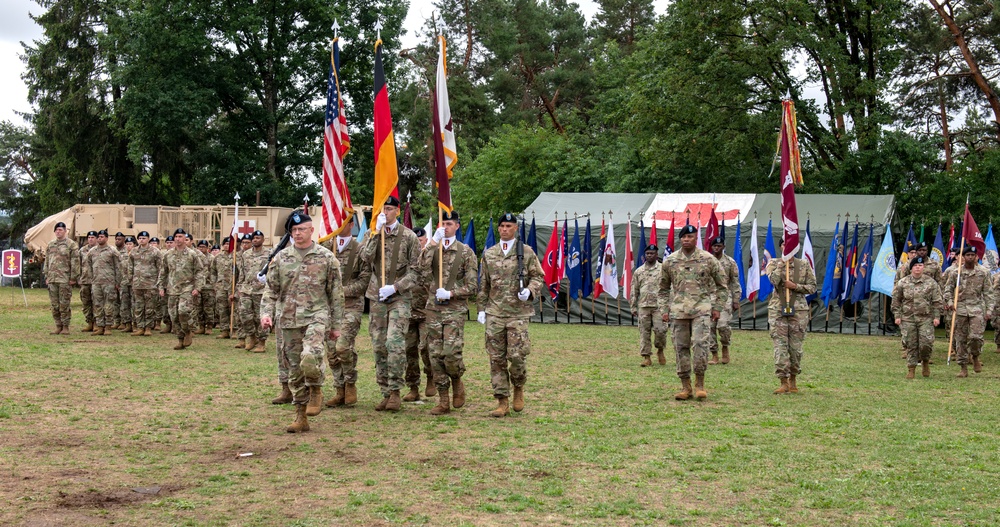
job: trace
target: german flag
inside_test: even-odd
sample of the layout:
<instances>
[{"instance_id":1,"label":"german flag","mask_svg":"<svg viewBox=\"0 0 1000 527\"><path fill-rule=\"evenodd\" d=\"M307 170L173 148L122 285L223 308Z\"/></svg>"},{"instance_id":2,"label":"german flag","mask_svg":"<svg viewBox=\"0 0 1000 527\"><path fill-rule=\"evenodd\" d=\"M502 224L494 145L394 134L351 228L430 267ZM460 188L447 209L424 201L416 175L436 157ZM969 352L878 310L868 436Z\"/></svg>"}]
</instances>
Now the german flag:
<instances>
[{"instance_id":1,"label":"german flag","mask_svg":"<svg viewBox=\"0 0 1000 527\"><path fill-rule=\"evenodd\" d=\"M374 149L375 165L373 206L371 228L374 232L377 217L381 212L384 204L390 195L398 198L398 170L392 124L392 119L382 61L382 42L380 38L375 44L374 83Z\"/></svg>"}]
</instances>

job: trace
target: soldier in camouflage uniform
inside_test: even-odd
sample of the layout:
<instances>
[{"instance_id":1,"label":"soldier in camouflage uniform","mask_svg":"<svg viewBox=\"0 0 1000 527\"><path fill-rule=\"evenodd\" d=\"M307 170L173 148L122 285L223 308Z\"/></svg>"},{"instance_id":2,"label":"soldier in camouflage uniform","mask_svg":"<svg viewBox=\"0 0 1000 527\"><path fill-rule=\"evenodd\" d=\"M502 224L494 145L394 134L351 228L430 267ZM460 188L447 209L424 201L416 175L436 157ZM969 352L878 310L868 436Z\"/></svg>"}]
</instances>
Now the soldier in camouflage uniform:
<instances>
[{"instance_id":1,"label":"soldier in camouflage uniform","mask_svg":"<svg viewBox=\"0 0 1000 527\"><path fill-rule=\"evenodd\" d=\"M457 239L460 222L458 212L453 210L443 214L442 227L438 228L431 242L421 254L419 266L422 285L427 289L434 289L434 295L426 299L426 343L433 364L424 370L433 375L439 402L430 412L433 416L450 413L450 407L460 408L464 406L466 393L462 377L466 370L462 354L464 345L464 326L468 316L468 300L476 294L478 289L477 258L472 249Z\"/></svg>"},{"instance_id":2,"label":"soldier in camouflage uniform","mask_svg":"<svg viewBox=\"0 0 1000 527\"><path fill-rule=\"evenodd\" d=\"M292 236L293 246L284 249L275 256L268 278L267 294L261 303L259 312L262 326L266 331L275 323L270 314L277 313L277 325L280 332L284 359L289 371L289 384L296 409L296 420L285 429L289 434L309 431L307 416L319 414L323 404L321 388L324 380L326 338L338 339L344 312L344 298L339 263L331 252L312 241L313 228L311 219L307 214L294 211L286 224Z\"/></svg>"},{"instance_id":3,"label":"soldier in camouflage uniform","mask_svg":"<svg viewBox=\"0 0 1000 527\"><path fill-rule=\"evenodd\" d=\"M730 360L730 346L732 333L730 323L734 312L739 309L739 301L742 294L742 289L740 285L737 264L733 258L725 254L725 240L722 236L718 236L711 241L710 249L712 254L720 264L729 293L729 297L723 303L723 307L718 320L713 320L711 328L711 346L710 350L712 357L708 364L728 364ZM721 360L718 355L720 341L721 343Z\"/></svg>"},{"instance_id":4,"label":"soldier in camouflage uniform","mask_svg":"<svg viewBox=\"0 0 1000 527\"><path fill-rule=\"evenodd\" d=\"M238 269L240 284L238 288L241 324L243 333L246 339L245 350L257 353L264 353L268 331L262 328L259 322L260 304L266 286L256 276L268 262L269 252L263 248L264 236L263 231L257 230L252 235L252 248L243 252L240 256Z\"/></svg>"},{"instance_id":5,"label":"soldier in camouflage uniform","mask_svg":"<svg viewBox=\"0 0 1000 527\"><path fill-rule=\"evenodd\" d=\"M641 367L651 366L652 348L655 344L659 365L666 365L664 350L666 343L667 330L658 307L657 294L659 288L660 270L658 264L658 247L651 244L644 248L644 264L634 272L631 284L630 307L633 317L638 319L640 342L640 354L643 358ZM656 337L651 346L651 332Z\"/></svg>"},{"instance_id":6,"label":"soldier in camouflage uniform","mask_svg":"<svg viewBox=\"0 0 1000 527\"><path fill-rule=\"evenodd\" d=\"M909 274L895 283L892 293L892 308L895 324L901 328L907 359L907 379L914 379L916 366L922 363L922 375L928 378L930 374L929 362L934 339L934 327L938 325L940 314L944 306L941 290L937 282L924 274L924 269L927 259L915 257L909 261Z\"/></svg>"},{"instance_id":7,"label":"soldier in camouflage uniform","mask_svg":"<svg viewBox=\"0 0 1000 527\"><path fill-rule=\"evenodd\" d=\"M357 401L356 383L357 379L357 354L355 350L355 342L361 325L365 302L364 294L371 278L371 267L363 263L360 256L361 245L351 233L354 225L353 215L344 225L340 235L324 242L324 246L333 251L341 264L341 269L345 302L344 320L341 325L341 334L335 341L327 343L328 362L336 393L326 404L329 407L346 406L350 407L355 405Z\"/></svg>"},{"instance_id":8,"label":"soldier in camouflage uniform","mask_svg":"<svg viewBox=\"0 0 1000 527\"><path fill-rule=\"evenodd\" d=\"M406 366L406 335L412 314L412 294L420 286L416 270L420 249L416 234L396 220L399 213L399 199L389 196L376 220L376 228L367 232L360 257L372 269L372 276L365 296L371 301L369 331L372 338L376 370L376 377L383 399L376 407L376 411L399 411L401 404L400 390L403 385ZM382 281L383 253L383 236L384 232L385 281Z\"/></svg>"},{"instance_id":9,"label":"soldier in camouflage uniform","mask_svg":"<svg viewBox=\"0 0 1000 527\"><path fill-rule=\"evenodd\" d=\"M979 373L983 370L979 358L983 342L983 334L985 330L985 323L990 320L996 302L989 271L977 263L978 256L975 247L966 247L963 252L961 268L949 275L944 291L944 297L953 300L957 284L958 290L958 306L946 302L945 310L956 312L953 329L955 350L961 370L957 376L963 378L968 376L967 367L971 359L975 372Z\"/></svg>"},{"instance_id":10,"label":"soldier in camouflage uniform","mask_svg":"<svg viewBox=\"0 0 1000 527\"><path fill-rule=\"evenodd\" d=\"M120 265L119 282L117 285L116 294L114 301L114 311L113 326L109 329L125 329L125 324L123 323L122 302L122 296L124 292L122 288L124 277L124 266ZM120 231L115 234L115 248L119 255L121 265L127 257L127 251L125 246L126 240L126 236Z\"/></svg>"},{"instance_id":11,"label":"soldier in camouflage uniform","mask_svg":"<svg viewBox=\"0 0 1000 527\"><path fill-rule=\"evenodd\" d=\"M80 278L80 254L78 244L67 237L67 228L64 222L57 222L54 228L56 239L51 241L47 246L43 266L43 273L45 277L49 294L52 315L55 322L55 330L49 334L69 334L71 315L72 288Z\"/></svg>"},{"instance_id":12,"label":"soldier in camouflage uniform","mask_svg":"<svg viewBox=\"0 0 1000 527\"><path fill-rule=\"evenodd\" d=\"M119 301L120 317L122 321L121 328L124 332L133 333L133 295L131 283L132 283L132 269L129 263L129 256L136 244L135 239L131 236L126 236L122 252L120 252L122 260L121 261L122 278L119 287Z\"/></svg>"},{"instance_id":13,"label":"soldier in camouflage uniform","mask_svg":"<svg viewBox=\"0 0 1000 527\"><path fill-rule=\"evenodd\" d=\"M164 334L169 334L173 332L172 324L167 307L167 298L158 294L157 293L158 301L158 312L163 326L159 333ZM168 252L174 249L175 243L173 235L167 235L164 240L165 249L161 250L161 256L165 257Z\"/></svg>"},{"instance_id":14,"label":"soldier in camouflage uniform","mask_svg":"<svg viewBox=\"0 0 1000 527\"><path fill-rule=\"evenodd\" d=\"M210 243L206 240L200 240L197 245L197 249L201 257L203 266L206 270L206 282L197 302L196 309L197 313L195 334L211 334L211 330L215 324L215 286L216 278L213 265L214 257L209 254L210 250Z\"/></svg>"},{"instance_id":15,"label":"soldier in camouflage uniform","mask_svg":"<svg viewBox=\"0 0 1000 527\"><path fill-rule=\"evenodd\" d=\"M677 375L682 380L682 390L674 395L675 400L688 400L692 394L690 376L693 364L696 380L694 395L700 400L708 397L704 382L711 339L711 321L719 319L724 303L729 301L730 295L718 261L708 252L697 248L697 230L692 225L685 225L680 231L681 250L674 252L665 259L661 267L658 301L664 322L672 322L671 329L675 350Z\"/></svg>"},{"instance_id":16,"label":"soldier in camouflage uniform","mask_svg":"<svg viewBox=\"0 0 1000 527\"><path fill-rule=\"evenodd\" d=\"M233 274L234 258L230 252L219 252L212 261L212 273L215 277L215 308L218 324L221 329L221 333L216 339L230 339L231 306L229 298L233 289ZM229 236L223 239L222 245L228 248L231 240Z\"/></svg>"},{"instance_id":17,"label":"soldier in camouflage uniform","mask_svg":"<svg viewBox=\"0 0 1000 527\"><path fill-rule=\"evenodd\" d=\"M166 296L168 303L168 308L172 321L174 333L178 339L178 343L173 349L180 350L190 346L193 341L192 325L193 323L194 305L197 300L205 280L205 271L198 253L187 245L189 241L183 229L177 229L174 234L175 248L163 255L158 282L160 296Z\"/></svg>"},{"instance_id":18,"label":"soldier in camouflage uniform","mask_svg":"<svg viewBox=\"0 0 1000 527\"><path fill-rule=\"evenodd\" d=\"M534 313L533 299L539 296L544 286L544 275L537 257L532 249L515 239L517 231L517 217L510 212L500 217L498 228L501 241L485 251L482 259L480 283L477 301L480 310L476 319L485 326L485 346L490 359L491 381L494 396L498 402L498 407L489 414L493 417L503 417L509 414L510 409L519 412L524 409L524 387L527 377L526 359L531 350L528 328L529 319ZM523 281L519 271L519 250L523 252ZM508 404L513 384L513 403Z\"/></svg>"},{"instance_id":19,"label":"soldier in camouflage uniform","mask_svg":"<svg viewBox=\"0 0 1000 527\"><path fill-rule=\"evenodd\" d=\"M768 317L774 348L775 371L781 383L780 387L773 392L777 394L798 393L796 378L802 372L800 367L804 341L810 315L810 309L805 297L816 292L817 286L815 275L806 260L794 257L787 261L788 271L786 275L786 260L776 257L769 262L765 272L774 287L768 305ZM784 315L787 305L792 307L792 315ZM783 240L779 240L778 253L782 252Z\"/></svg>"},{"instance_id":20,"label":"soldier in camouflage uniform","mask_svg":"<svg viewBox=\"0 0 1000 527\"><path fill-rule=\"evenodd\" d=\"M131 336L151 336L153 328L158 317L157 309L159 296L157 287L162 259L160 251L149 244L150 237L148 231L140 231L137 236L138 246L130 251L128 263L132 277L132 292L134 307L134 331Z\"/></svg>"},{"instance_id":21,"label":"soldier in camouflage uniform","mask_svg":"<svg viewBox=\"0 0 1000 527\"><path fill-rule=\"evenodd\" d=\"M244 330L244 326L242 316L243 314L239 307L240 290L242 277L241 273L242 259L242 255L252 247L252 236L249 234L245 234L237 240L236 249L236 261L234 269L235 281L236 286L235 292L231 292L229 297L231 308L234 312L234 326L231 332L231 336L235 336L238 340L234 348L237 349L245 349L247 336Z\"/></svg>"},{"instance_id":22,"label":"soldier in camouflage uniform","mask_svg":"<svg viewBox=\"0 0 1000 527\"><path fill-rule=\"evenodd\" d=\"M120 257L118 251L107 244L108 238L108 230L100 230L97 237L98 245L87 253L87 264L91 269L93 298L95 317L95 327L93 335L111 335L117 289L120 282Z\"/></svg>"},{"instance_id":23,"label":"soldier in camouflage uniform","mask_svg":"<svg viewBox=\"0 0 1000 527\"><path fill-rule=\"evenodd\" d=\"M423 361L424 372L427 378L426 389L426 396L431 397L437 394L433 379L432 365L427 343L427 328L425 307L431 292L423 284L411 292L411 317L406 336L406 359L407 363L404 380L410 391L401 399L406 402L412 402L420 399L419 387L421 373L420 366ZM417 237L421 252L426 247L428 240L426 232L423 228L415 228L414 233Z\"/></svg>"},{"instance_id":24,"label":"soldier in camouflage uniform","mask_svg":"<svg viewBox=\"0 0 1000 527\"><path fill-rule=\"evenodd\" d=\"M92 292L92 271L89 265L87 265L87 253L92 249L97 246L97 231L89 231L87 235L87 244L80 249L80 297L87 326L81 331L86 332L92 332L94 328L94 316Z\"/></svg>"}]
</instances>

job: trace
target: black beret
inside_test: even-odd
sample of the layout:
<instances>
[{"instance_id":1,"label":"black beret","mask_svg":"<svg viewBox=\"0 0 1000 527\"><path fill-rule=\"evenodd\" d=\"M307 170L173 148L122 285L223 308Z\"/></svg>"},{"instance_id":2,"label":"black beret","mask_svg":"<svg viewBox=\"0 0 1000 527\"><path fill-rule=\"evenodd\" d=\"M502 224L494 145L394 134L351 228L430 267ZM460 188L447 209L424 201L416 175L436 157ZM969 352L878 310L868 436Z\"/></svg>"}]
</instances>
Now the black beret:
<instances>
[{"instance_id":1,"label":"black beret","mask_svg":"<svg viewBox=\"0 0 1000 527\"><path fill-rule=\"evenodd\" d=\"M697 234L697 229L693 226L689 224L690 225L685 225L679 232L678 236L682 237L683 236L689 234Z\"/></svg>"},{"instance_id":2,"label":"black beret","mask_svg":"<svg viewBox=\"0 0 1000 527\"><path fill-rule=\"evenodd\" d=\"M225 236L227 237L223 238L222 243L224 243L225 244L230 242L231 240L231 236Z\"/></svg>"},{"instance_id":3,"label":"black beret","mask_svg":"<svg viewBox=\"0 0 1000 527\"><path fill-rule=\"evenodd\" d=\"M962 253L963 255L971 253L974 254L978 254L976 248L972 246L966 246Z\"/></svg>"},{"instance_id":4,"label":"black beret","mask_svg":"<svg viewBox=\"0 0 1000 527\"><path fill-rule=\"evenodd\" d=\"M264 233L263 232L259 230L255 230L252 234L252 237L258 237L256 236L264 237Z\"/></svg>"},{"instance_id":5,"label":"black beret","mask_svg":"<svg viewBox=\"0 0 1000 527\"><path fill-rule=\"evenodd\" d=\"M212 245L211 250L219 250L221 249L219 245L217 243L216 245Z\"/></svg>"},{"instance_id":6,"label":"black beret","mask_svg":"<svg viewBox=\"0 0 1000 527\"><path fill-rule=\"evenodd\" d=\"M173 235L168 235L165 239L165 241L170 242L176 241L175 240Z\"/></svg>"},{"instance_id":7,"label":"black beret","mask_svg":"<svg viewBox=\"0 0 1000 527\"><path fill-rule=\"evenodd\" d=\"M241 237L241 241L252 241L252 235L250 234L244 234L242 238Z\"/></svg>"},{"instance_id":8,"label":"black beret","mask_svg":"<svg viewBox=\"0 0 1000 527\"><path fill-rule=\"evenodd\" d=\"M421 228L417 228L413 230L414 233L417 237L426 236L426 232L425 229Z\"/></svg>"},{"instance_id":9,"label":"black beret","mask_svg":"<svg viewBox=\"0 0 1000 527\"><path fill-rule=\"evenodd\" d=\"M725 238L720 235L712 239L710 245L717 245L715 244L725 245Z\"/></svg>"},{"instance_id":10,"label":"black beret","mask_svg":"<svg viewBox=\"0 0 1000 527\"><path fill-rule=\"evenodd\" d=\"M61 227L65 229L66 228L67 228L66 224L63 222L57 222L54 227L54 230L59 228Z\"/></svg>"},{"instance_id":11,"label":"black beret","mask_svg":"<svg viewBox=\"0 0 1000 527\"><path fill-rule=\"evenodd\" d=\"M159 241L160 241L158 237L153 237L150 239L150 243L159 243Z\"/></svg>"},{"instance_id":12,"label":"black beret","mask_svg":"<svg viewBox=\"0 0 1000 527\"><path fill-rule=\"evenodd\" d=\"M293 211L289 216L286 221L286 228L289 229L293 226L298 225L312 221L312 218L307 214L303 212L297 211Z\"/></svg>"},{"instance_id":13,"label":"black beret","mask_svg":"<svg viewBox=\"0 0 1000 527\"><path fill-rule=\"evenodd\" d=\"M188 240L193 241L194 241L194 237L193 234L189 233L188 232L186 236Z\"/></svg>"},{"instance_id":14,"label":"black beret","mask_svg":"<svg viewBox=\"0 0 1000 527\"><path fill-rule=\"evenodd\" d=\"M658 246L654 244L650 244L645 247L644 252L652 251L658 253L659 251Z\"/></svg>"},{"instance_id":15,"label":"black beret","mask_svg":"<svg viewBox=\"0 0 1000 527\"><path fill-rule=\"evenodd\" d=\"M504 223L512 223L517 224L518 220L516 215L512 213L504 213L500 218L498 222L498 226Z\"/></svg>"},{"instance_id":16,"label":"black beret","mask_svg":"<svg viewBox=\"0 0 1000 527\"><path fill-rule=\"evenodd\" d=\"M137 235L137 237L149 237L149 233L146 231L140 231Z\"/></svg>"},{"instance_id":17,"label":"black beret","mask_svg":"<svg viewBox=\"0 0 1000 527\"><path fill-rule=\"evenodd\" d=\"M202 240L197 243L197 247L208 247L210 246L207 240Z\"/></svg>"},{"instance_id":18,"label":"black beret","mask_svg":"<svg viewBox=\"0 0 1000 527\"><path fill-rule=\"evenodd\" d=\"M459 213L455 210L451 210L453 211L443 213L442 218L443 221L459 221Z\"/></svg>"},{"instance_id":19,"label":"black beret","mask_svg":"<svg viewBox=\"0 0 1000 527\"><path fill-rule=\"evenodd\" d=\"M925 242L918 242L914 247L915 250L923 249L927 249L928 247L927 243Z\"/></svg>"},{"instance_id":20,"label":"black beret","mask_svg":"<svg viewBox=\"0 0 1000 527\"><path fill-rule=\"evenodd\" d=\"M98 232L93 230L89 231L88 231L87 235L88 237L92 236L96 237L98 236Z\"/></svg>"},{"instance_id":21,"label":"black beret","mask_svg":"<svg viewBox=\"0 0 1000 527\"><path fill-rule=\"evenodd\" d=\"M136 243L136 241L134 237L130 236L126 236L125 241L127 243L131 242L132 244Z\"/></svg>"},{"instance_id":22,"label":"black beret","mask_svg":"<svg viewBox=\"0 0 1000 527\"><path fill-rule=\"evenodd\" d=\"M106 237L108 236L108 232L107 229L101 229L98 233L97 232L98 236L103 235Z\"/></svg>"},{"instance_id":23,"label":"black beret","mask_svg":"<svg viewBox=\"0 0 1000 527\"><path fill-rule=\"evenodd\" d=\"M125 237L125 236L121 231L117 231L115 235L116 239L118 237Z\"/></svg>"},{"instance_id":24,"label":"black beret","mask_svg":"<svg viewBox=\"0 0 1000 527\"><path fill-rule=\"evenodd\" d=\"M949 250L950 253L955 253L956 255L959 251L959 248L957 247L951 247Z\"/></svg>"},{"instance_id":25,"label":"black beret","mask_svg":"<svg viewBox=\"0 0 1000 527\"><path fill-rule=\"evenodd\" d=\"M178 228L174 231L173 235L175 236L179 234L187 234L185 230L182 228Z\"/></svg>"},{"instance_id":26,"label":"black beret","mask_svg":"<svg viewBox=\"0 0 1000 527\"><path fill-rule=\"evenodd\" d=\"M910 260L909 267L911 269L916 265L920 264L921 265L925 265L926 263L926 258L920 257L915 257Z\"/></svg>"},{"instance_id":27,"label":"black beret","mask_svg":"<svg viewBox=\"0 0 1000 527\"><path fill-rule=\"evenodd\" d=\"M393 206L398 207L400 206L400 202L398 198L390 195L385 201L385 205Z\"/></svg>"}]
</instances>

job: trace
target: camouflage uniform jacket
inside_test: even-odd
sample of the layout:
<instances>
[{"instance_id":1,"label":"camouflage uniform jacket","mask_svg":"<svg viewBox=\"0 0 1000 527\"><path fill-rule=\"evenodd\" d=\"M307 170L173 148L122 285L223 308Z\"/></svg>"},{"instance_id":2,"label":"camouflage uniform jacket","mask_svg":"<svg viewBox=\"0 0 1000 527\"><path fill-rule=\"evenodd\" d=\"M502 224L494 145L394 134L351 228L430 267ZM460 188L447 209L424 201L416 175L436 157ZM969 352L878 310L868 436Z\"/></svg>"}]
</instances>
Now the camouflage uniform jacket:
<instances>
[{"instance_id":1,"label":"camouflage uniform jacket","mask_svg":"<svg viewBox=\"0 0 1000 527\"><path fill-rule=\"evenodd\" d=\"M231 254L227 253L220 253L213 258L212 263L212 275L215 279L215 284L214 289L218 291L223 290L230 292L232 289L233 267L233 259Z\"/></svg>"},{"instance_id":2,"label":"camouflage uniform jacket","mask_svg":"<svg viewBox=\"0 0 1000 527\"><path fill-rule=\"evenodd\" d=\"M814 294L817 290L816 276L806 260L799 258L792 258L789 264L791 281L796 284L796 289L789 291L793 309L798 312L808 312L809 307L805 297ZM775 257L769 262L765 270L767 277L774 287L768 302L768 310L780 310L785 303L786 290L785 285L785 261L779 257Z\"/></svg>"},{"instance_id":3,"label":"camouflage uniform jacket","mask_svg":"<svg viewBox=\"0 0 1000 527\"><path fill-rule=\"evenodd\" d=\"M976 264L972 270L967 269L963 266L959 269L961 276L961 282L958 286L959 290L958 303L956 311L959 316L980 316L991 315L995 304L995 298L990 273L984 266ZM955 286L959 276L959 271L949 274L943 294L949 304L954 301Z\"/></svg>"},{"instance_id":4,"label":"camouflage uniform jacket","mask_svg":"<svg viewBox=\"0 0 1000 527\"><path fill-rule=\"evenodd\" d=\"M203 288L207 290L215 290L216 277L214 271L214 265L213 267L214 257L210 254L202 253L198 251L201 257L202 263L205 270L205 281Z\"/></svg>"},{"instance_id":5,"label":"camouflage uniform jacket","mask_svg":"<svg viewBox=\"0 0 1000 527\"><path fill-rule=\"evenodd\" d=\"M661 267L658 296L658 301L661 313L673 319L691 319L699 316L708 315L713 311L721 311L729 295L722 269L717 260L709 252L699 249L694 250L687 256L682 249L673 253L665 259Z\"/></svg>"},{"instance_id":6,"label":"camouflage uniform jacket","mask_svg":"<svg viewBox=\"0 0 1000 527\"><path fill-rule=\"evenodd\" d=\"M924 275L929 277L938 283L943 287L945 282L944 281L941 264L937 261L928 257L926 257L927 262L924 269ZM897 282L904 277L910 274L908 262L905 264L901 264L898 266L895 279Z\"/></svg>"},{"instance_id":7,"label":"camouflage uniform jacket","mask_svg":"<svg viewBox=\"0 0 1000 527\"><path fill-rule=\"evenodd\" d=\"M722 258L717 260L721 266L724 278L726 279L728 289L730 293L730 297L729 302L724 302L729 309L731 303L738 303L742 295L742 289L739 282L738 268L735 260L731 257L723 253Z\"/></svg>"},{"instance_id":8,"label":"camouflage uniform jacket","mask_svg":"<svg viewBox=\"0 0 1000 527\"><path fill-rule=\"evenodd\" d=\"M344 316L344 296L339 262L331 251L313 242L308 249L298 249L291 244L276 255L269 270L266 290L261 303L259 315L263 317L278 312L276 325L281 328L301 328L318 323L329 330L339 330Z\"/></svg>"},{"instance_id":9,"label":"camouflage uniform jacket","mask_svg":"<svg viewBox=\"0 0 1000 527\"><path fill-rule=\"evenodd\" d=\"M637 312L639 308L658 308L658 294L660 274L660 266L655 262L652 264L645 263L634 272L631 284L631 294L629 299L630 311Z\"/></svg>"},{"instance_id":10,"label":"camouflage uniform jacket","mask_svg":"<svg viewBox=\"0 0 1000 527\"><path fill-rule=\"evenodd\" d=\"M131 286L135 289L145 290L148 289L156 289L159 278L159 274L162 263L162 255L158 249L148 245L145 247L135 247L129 255L129 267L131 268L132 280Z\"/></svg>"},{"instance_id":11,"label":"camouflage uniform jacket","mask_svg":"<svg viewBox=\"0 0 1000 527\"><path fill-rule=\"evenodd\" d=\"M182 250L174 249L166 252L162 259L157 289L165 289L167 295L178 295L191 293L193 289L201 290L205 280L205 270L199 257L200 255L196 250L189 248Z\"/></svg>"},{"instance_id":12,"label":"camouflage uniform jacket","mask_svg":"<svg viewBox=\"0 0 1000 527\"><path fill-rule=\"evenodd\" d=\"M133 275L133 271L130 258L129 259L130 254L127 250L119 254L121 259L120 264L121 276L119 285L121 288L130 287L132 282Z\"/></svg>"},{"instance_id":13,"label":"camouflage uniform jacket","mask_svg":"<svg viewBox=\"0 0 1000 527\"><path fill-rule=\"evenodd\" d=\"M401 222L397 221L396 226L392 231L385 234L386 278L387 284L381 284L381 235L370 231L366 234L367 238L362 246L361 255L362 261L368 265L371 272L371 276L366 293L366 297L373 301L378 301L378 289L384 285L395 285L398 295L404 299L410 301L414 292L419 286L418 282L419 278L416 271L420 252L420 244L419 240L413 231L405 227ZM399 245L395 273L391 270L392 250L398 240Z\"/></svg>"},{"instance_id":14,"label":"camouflage uniform jacket","mask_svg":"<svg viewBox=\"0 0 1000 527\"><path fill-rule=\"evenodd\" d=\"M237 288L240 294L246 295L255 294L263 294L265 287L257 278L257 274L267 263L269 252L262 247L258 250L252 248L242 252L238 258L238 267L239 279Z\"/></svg>"},{"instance_id":15,"label":"camouflage uniform jacket","mask_svg":"<svg viewBox=\"0 0 1000 527\"><path fill-rule=\"evenodd\" d=\"M892 293L892 310L894 318L904 321L911 321L924 318L938 318L944 308L944 304L940 287L936 281L927 276L923 275L918 279L911 275L907 275L895 283Z\"/></svg>"},{"instance_id":16,"label":"camouflage uniform jacket","mask_svg":"<svg viewBox=\"0 0 1000 527\"><path fill-rule=\"evenodd\" d=\"M113 285L117 286L120 282L121 273L119 268L121 262L119 252L112 247L107 245L101 246L99 245L88 251L88 263L91 268L92 274L92 284L97 285Z\"/></svg>"},{"instance_id":17,"label":"camouflage uniform jacket","mask_svg":"<svg viewBox=\"0 0 1000 527\"><path fill-rule=\"evenodd\" d=\"M341 271L345 300L345 309L363 309L365 292L371 278L371 267L363 262L360 256L362 245L354 237L349 241L341 252L337 252L333 247L337 238L333 237L322 245L331 251L338 259L341 265Z\"/></svg>"},{"instance_id":18,"label":"camouflage uniform jacket","mask_svg":"<svg viewBox=\"0 0 1000 527\"><path fill-rule=\"evenodd\" d=\"M418 264L412 271L417 274L418 280L418 287L414 288L411 293L411 320L423 320L426 318L425 309L429 297L433 297L432 292L429 288L431 283L423 281L420 277L419 263L429 245L421 249L418 258Z\"/></svg>"},{"instance_id":19,"label":"camouflage uniform jacket","mask_svg":"<svg viewBox=\"0 0 1000 527\"><path fill-rule=\"evenodd\" d=\"M517 296L520 289L520 282L518 272L517 249L513 246L505 256L502 250L502 244L498 243L485 251L482 260L480 281L477 301L479 311L484 311L491 316L514 318L530 318L534 313L534 304L531 300L539 298L544 289L544 275L537 256L529 246L523 245L524 259L523 264L526 282L525 287L529 289L532 295L529 301L521 301Z\"/></svg>"},{"instance_id":20,"label":"camouflage uniform jacket","mask_svg":"<svg viewBox=\"0 0 1000 527\"><path fill-rule=\"evenodd\" d=\"M80 263L79 249L77 243L67 237L62 240L55 239L49 242L46 248L43 266L43 272L47 283L54 283L67 284L71 281L76 282L80 277Z\"/></svg>"},{"instance_id":21,"label":"camouflage uniform jacket","mask_svg":"<svg viewBox=\"0 0 1000 527\"><path fill-rule=\"evenodd\" d=\"M425 301L426 310L438 312L468 311L468 300L478 293L478 264L476 256L472 249L460 241L456 240L443 250L443 265L440 265L438 245L431 241L421 253L419 265L421 281L428 295ZM439 269L443 269L443 287L451 291L452 295L448 303L442 306L436 303L436 293L438 286ZM451 275L457 260L459 260L456 277Z\"/></svg>"},{"instance_id":22,"label":"camouflage uniform jacket","mask_svg":"<svg viewBox=\"0 0 1000 527\"><path fill-rule=\"evenodd\" d=\"M89 285L93 283L92 270L87 259L87 255L95 246L85 245L79 250L80 260L80 276L79 283L82 285Z\"/></svg>"}]
</instances>

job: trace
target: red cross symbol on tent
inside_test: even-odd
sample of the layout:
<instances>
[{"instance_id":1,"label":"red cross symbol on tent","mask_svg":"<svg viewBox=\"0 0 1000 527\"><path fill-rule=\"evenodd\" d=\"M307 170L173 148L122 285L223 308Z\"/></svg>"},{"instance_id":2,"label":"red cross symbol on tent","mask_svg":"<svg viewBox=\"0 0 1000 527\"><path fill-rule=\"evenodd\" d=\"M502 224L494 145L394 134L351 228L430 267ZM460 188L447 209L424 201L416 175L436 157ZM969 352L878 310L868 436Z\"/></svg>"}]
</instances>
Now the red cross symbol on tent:
<instances>
[{"instance_id":1,"label":"red cross symbol on tent","mask_svg":"<svg viewBox=\"0 0 1000 527\"><path fill-rule=\"evenodd\" d=\"M237 233L242 236L244 234L252 234L256 229L256 220L244 220L239 224L237 229Z\"/></svg>"}]
</instances>

